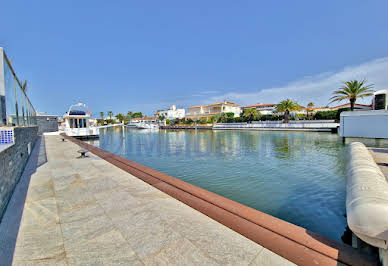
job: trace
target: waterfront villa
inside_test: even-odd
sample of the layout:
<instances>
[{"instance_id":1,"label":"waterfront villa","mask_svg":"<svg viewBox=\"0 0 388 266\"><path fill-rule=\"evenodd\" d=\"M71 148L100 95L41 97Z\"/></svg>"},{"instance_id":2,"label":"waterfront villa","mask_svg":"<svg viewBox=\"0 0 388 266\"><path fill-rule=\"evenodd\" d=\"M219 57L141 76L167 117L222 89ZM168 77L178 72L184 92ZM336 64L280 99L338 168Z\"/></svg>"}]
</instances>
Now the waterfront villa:
<instances>
[{"instance_id":1,"label":"waterfront villa","mask_svg":"<svg viewBox=\"0 0 388 266\"><path fill-rule=\"evenodd\" d=\"M218 102L206 105L201 105L193 106L188 108L188 112L185 117L190 119L197 120L203 118L207 118L224 113L234 113L234 117L239 117L241 112L241 106L232 102L225 101L223 102Z\"/></svg>"},{"instance_id":2,"label":"waterfront villa","mask_svg":"<svg viewBox=\"0 0 388 266\"><path fill-rule=\"evenodd\" d=\"M271 104L267 104L257 103L259 104L250 105L242 107L243 111L244 109L253 108L254 108L262 114L264 115L271 114L275 113L275 112L277 105L278 104L269 103Z\"/></svg>"},{"instance_id":3,"label":"waterfront villa","mask_svg":"<svg viewBox=\"0 0 388 266\"><path fill-rule=\"evenodd\" d=\"M178 109L177 110L176 105L172 105L169 110L159 110L157 113L158 116L164 116L165 118L170 120L178 118L181 119L185 117L185 109Z\"/></svg>"}]
</instances>

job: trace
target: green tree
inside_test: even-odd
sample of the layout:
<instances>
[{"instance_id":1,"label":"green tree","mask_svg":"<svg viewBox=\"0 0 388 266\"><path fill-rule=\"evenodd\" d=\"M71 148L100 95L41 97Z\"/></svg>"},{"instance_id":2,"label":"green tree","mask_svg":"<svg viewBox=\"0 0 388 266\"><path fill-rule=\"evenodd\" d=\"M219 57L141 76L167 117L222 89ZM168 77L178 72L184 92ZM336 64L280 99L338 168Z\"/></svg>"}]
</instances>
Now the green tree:
<instances>
[{"instance_id":1,"label":"green tree","mask_svg":"<svg viewBox=\"0 0 388 266\"><path fill-rule=\"evenodd\" d=\"M158 119L161 121L163 121L167 118L163 115L159 115Z\"/></svg>"},{"instance_id":2,"label":"green tree","mask_svg":"<svg viewBox=\"0 0 388 266\"><path fill-rule=\"evenodd\" d=\"M100 117L102 121L104 118L104 112L100 112Z\"/></svg>"},{"instance_id":3,"label":"green tree","mask_svg":"<svg viewBox=\"0 0 388 266\"><path fill-rule=\"evenodd\" d=\"M290 118L290 112L295 111L297 111L301 109L301 106L295 101L289 100L291 99L287 99L282 101L277 105L276 112L284 112L284 122L287 123L289 122Z\"/></svg>"},{"instance_id":4,"label":"green tree","mask_svg":"<svg viewBox=\"0 0 388 266\"><path fill-rule=\"evenodd\" d=\"M132 114L132 118L139 118L143 117L143 116L142 112L136 112Z\"/></svg>"},{"instance_id":5,"label":"green tree","mask_svg":"<svg viewBox=\"0 0 388 266\"><path fill-rule=\"evenodd\" d=\"M207 122L207 118L206 117L202 117L198 122L200 123L198 124L206 124Z\"/></svg>"},{"instance_id":6,"label":"green tree","mask_svg":"<svg viewBox=\"0 0 388 266\"><path fill-rule=\"evenodd\" d=\"M309 112L312 112L312 108L314 107L314 103L313 102L309 102L307 106L306 112L307 114L307 118L309 116Z\"/></svg>"},{"instance_id":7,"label":"green tree","mask_svg":"<svg viewBox=\"0 0 388 266\"><path fill-rule=\"evenodd\" d=\"M353 111L355 103L358 98L362 98L361 99L365 97L372 96L374 91L373 89L374 85L372 84L367 85L365 79L361 81L356 80L348 81L344 82L344 86L333 92L333 96L330 98L331 102L329 103L337 102L335 101L339 102L343 100L349 100L350 104L350 110Z\"/></svg>"},{"instance_id":8,"label":"green tree","mask_svg":"<svg viewBox=\"0 0 388 266\"><path fill-rule=\"evenodd\" d=\"M256 108L248 108L243 110L242 116L244 119L244 121L248 121L250 122L256 117L260 114L259 113Z\"/></svg>"},{"instance_id":9,"label":"green tree","mask_svg":"<svg viewBox=\"0 0 388 266\"><path fill-rule=\"evenodd\" d=\"M208 121L214 125L217 121L218 120L217 116L211 116Z\"/></svg>"},{"instance_id":10,"label":"green tree","mask_svg":"<svg viewBox=\"0 0 388 266\"><path fill-rule=\"evenodd\" d=\"M125 116L122 114L120 113L115 116L120 122L121 123L125 120Z\"/></svg>"},{"instance_id":11,"label":"green tree","mask_svg":"<svg viewBox=\"0 0 388 266\"><path fill-rule=\"evenodd\" d=\"M113 113L112 111L108 111L107 114L108 115L110 119L112 119Z\"/></svg>"}]
</instances>

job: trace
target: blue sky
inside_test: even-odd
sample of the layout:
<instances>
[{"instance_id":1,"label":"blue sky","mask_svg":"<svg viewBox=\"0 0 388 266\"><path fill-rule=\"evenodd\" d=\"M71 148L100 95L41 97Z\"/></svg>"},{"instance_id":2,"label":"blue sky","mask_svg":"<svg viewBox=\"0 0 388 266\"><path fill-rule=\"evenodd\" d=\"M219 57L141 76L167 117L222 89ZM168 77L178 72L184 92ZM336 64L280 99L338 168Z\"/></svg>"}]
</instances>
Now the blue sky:
<instances>
[{"instance_id":1,"label":"blue sky","mask_svg":"<svg viewBox=\"0 0 388 266\"><path fill-rule=\"evenodd\" d=\"M59 114L64 113L70 104L80 101L87 103L94 114L110 110L114 112L141 111L148 114L173 104L183 107L221 100L231 100L244 105L260 102L277 102L285 98L296 99L303 105L312 100L317 105L326 105L331 91L340 86L342 81L355 78L366 78L379 89L388 89L388 1L177 1L69 1L21 1L16 0L2 2L0 21L0 44L12 60L18 76L29 81L29 96L38 111Z\"/></svg>"}]
</instances>

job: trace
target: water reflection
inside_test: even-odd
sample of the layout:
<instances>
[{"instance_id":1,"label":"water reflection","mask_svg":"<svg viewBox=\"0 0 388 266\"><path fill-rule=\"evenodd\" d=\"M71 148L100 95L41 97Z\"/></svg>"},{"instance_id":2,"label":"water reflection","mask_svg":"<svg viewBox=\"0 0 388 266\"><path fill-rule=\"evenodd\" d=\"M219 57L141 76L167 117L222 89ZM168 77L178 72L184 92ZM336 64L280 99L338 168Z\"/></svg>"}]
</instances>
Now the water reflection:
<instances>
[{"instance_id":1,"label":"water reflection","mask_svg":"<svg viewBox=\"0 0 388 266\"><path fill-rule=\"evenodd\" d=\"M94 145L129 159L148 166L251 207L265 212L339 241L346 225L345 214L345 147L338 136L330 133L304 132L236 131L184 130L154 132L139 130L114 128L101 131L100 138Z\"/></svg>"}]
</instances>

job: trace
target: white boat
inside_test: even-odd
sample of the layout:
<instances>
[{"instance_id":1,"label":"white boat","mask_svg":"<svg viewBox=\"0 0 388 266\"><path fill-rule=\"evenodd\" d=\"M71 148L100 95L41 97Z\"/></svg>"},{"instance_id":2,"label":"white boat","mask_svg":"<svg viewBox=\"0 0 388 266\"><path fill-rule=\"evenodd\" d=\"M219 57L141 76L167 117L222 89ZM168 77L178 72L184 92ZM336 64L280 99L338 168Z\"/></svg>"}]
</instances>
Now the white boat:
<instances>
[{"instance_id":1,"label":"white boat","mask_svg":"<svg viewBox=\"0 0 388 266\"><path fill-rule=\"evenodd\" d=\"M159 128L158 124L151 123L139 122L141 123L137 123L136 126L137 128L142 129L150 129L155 130L159 129Z\"/></svg>"},{"instance_id":2,"label":"white boat","mask_svg":"<svg viewBox=\"0 0 388 266\"><path fill-rule=\"evenodd\" d=\"M82 108L87 109L86 105L82 103L77 103L79 104L71 105L67 113L64 114L63 119L61 126L62 131L67 135L70 136L83 139L98 138L99 136L99 128L93 123L93 119L90 116L89 111L77 110L72 108L78 107L78 109Z\"/></svg>"}]
</instances>

